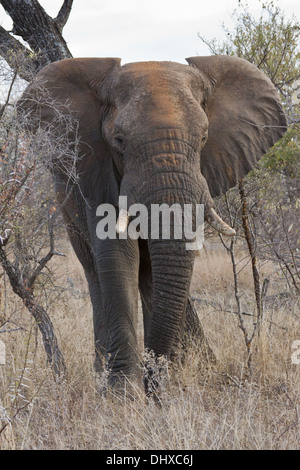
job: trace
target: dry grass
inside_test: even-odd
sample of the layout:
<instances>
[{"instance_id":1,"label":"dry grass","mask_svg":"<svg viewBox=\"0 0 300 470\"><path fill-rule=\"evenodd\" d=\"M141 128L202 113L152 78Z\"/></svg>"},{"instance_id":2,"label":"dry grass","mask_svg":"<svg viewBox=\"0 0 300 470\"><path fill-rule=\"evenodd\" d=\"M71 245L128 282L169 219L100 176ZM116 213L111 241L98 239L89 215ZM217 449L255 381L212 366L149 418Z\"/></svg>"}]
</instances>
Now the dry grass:
<instances>
[{"instance_id":1,"label":"dry grass","mask_svg":"<svg viewBox=\"0 0 300 470\"><path fill-rule=\"evenodd\" d=\"M201 253L196 264L192 292L197 299L197 308L208 338L218 360L216 367L208 366L194 347L189 350L185 363L170 368L164 379L160 408L150 401L146 403L143 391L136 387L133 398L126 398L115 395L104 397L99 394L93 371L93 342L91 310L85 280L74 254L70 250L64 265L59 258L60 284L68 287L53 304L49 298L49 309L68 368L68 377L58 384L47 364L40 337L28 314L11 295L6 301L6 316L12 315L15 327L22 326L22 330L0 334L6 346L6 366L0 366L0 404L2 408L2 420L0 426L7 423L5 430L0 434L0 449L146 449L156 450L235 449L299 449L299 387L300 365L291 364L292 342L300 338L299 319L299 300L284 296L279 303L271 300L266 306L264 323L260 336L253 345L253 368L251 377L247 372L245 343L234 312L233 288L230 261L226 254L218 250L211 253ZM244 304L250 312L254 311L251 278L246 269L240 277ZM246 317L247 329L252 327L253 317Z\"/></svg>"}]
</instances>

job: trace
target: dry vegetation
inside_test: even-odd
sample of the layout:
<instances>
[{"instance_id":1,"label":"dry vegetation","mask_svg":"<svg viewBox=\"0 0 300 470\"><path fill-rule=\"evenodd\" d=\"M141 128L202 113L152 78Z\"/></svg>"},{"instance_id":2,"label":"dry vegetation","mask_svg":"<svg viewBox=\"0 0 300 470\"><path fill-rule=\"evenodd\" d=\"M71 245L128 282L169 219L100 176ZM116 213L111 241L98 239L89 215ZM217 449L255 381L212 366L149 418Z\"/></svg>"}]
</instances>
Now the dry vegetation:
<instances>
[{"instance_id":1,"label":"dry vegetation","mask_svg":"<svg viewBox=\"0 0 300 470\"><path fill-rule=\"evenodd\" d=\"M37 328L28 312L11 293L7 283L1 306L8 322L7 330L16 329L0 335L6 346L6 365L0 365L1 427L6 426L0 435L0 449L149 449L153 450L164 449L190 450L209 449L299 449L299 387L300 365L291 363L293 341L300 338L299 315L299 300L287 293L278 297L278 283L270 265L264 268L273 281L266 302L262 329L253 346L253 363L251 376L246 367L247 355L242 331L239 327L235 310L232 270L229 256L221 246L201 252L196 263L192 291L206 334L217 357L217 364L211 367L191 346L184 364L170 367L163 381L162 406L158 407L153 401L146 402L143 391L136 389L132 398L109 395L105 397L98 393L99 381L95 380L93 369L93 345L91 307L83 272L67 241L62 248L67 255L62 264L61 258L52 259L51 269L56 271L57 285L47 299L47 304L67 366L68 376L59 382L46 362L46 355ZM239 281L248 315L255 312L251 274L246 266ZM253 328L253 317L245 316L247 329Z\"/></svg>"},{"instance_id":2,"label":"dry vegetation","mask_svg":"<svg viewBox=\"0 0 300 470\"><path fill-rule=\"evenodd\" d=\"M225 53L247 58L267 73L283 96L291 127L281 143L270 151L263 165L246 184L250 233L248 237L254 250L259 275L255 286L249 250L245 251L245 234L239 191L232 192L218 203L221 215L238 229L237 241L225 248L219 241L210 239L211 243L197 258L191 291L206 336L217 360L211 365L192 344L183 363L166 366L161 379L161 406L145 399L144 391L131 383L126 397L112 393L100 394L107 377L96 377L93 370L94 348L91 304L83 271L62 231L42 165L42 160L53 163L52 156L72 153L65 141L40 134L37 140L24 139L22 128L15 127L11 100L18 75L28 80L28 73L61 56L49 57L47 52L61 49L64 57L70 55L69 51L46 43L42 52L40 35L49 32L54 24L61 30L68 18L73 1L65 0L57 19L48 18L36 0L35 7L46 20L38 31L32 17L36 10L26 1L26 15L16 15L25 2L1 2L15 21L14 28L27 17L26 25L31 43L28 50L5 30L1 29L3 47L1 53L13 70L1 67L0 85L4 92L0 109L0 261L0 362L4 362L1 351L5 345L6 361L0 367L0 449L88 449L125 450L280 449L296 449L300 447L300 412L299 408L300 364L292 363L293 346L297 343L296 359L300 359L299 179L299 113L292 97L299 88L298 45L300 27L297 21L285 21L279 8L270 1L263 3L263 11L269 14L266 22L263 16L255 23L240 1L241 13L235 12L236 30L226 35L227 41L219 47L215 41L205 41L213 53ZM47 362L57 354L58 345L66 366L67 375L59 378L60 362L56 369ZM71 167L64 167L71 181L76 180ZM56 347L46 354L45 349L49 342ZM55 44L65 46L64 38L58 37ZM142 352L143 336L140 324L139 339ZM233 260L238 275L233 276ZM259 303L254 293L259 287Z\"/></svg>"}]
</instances>

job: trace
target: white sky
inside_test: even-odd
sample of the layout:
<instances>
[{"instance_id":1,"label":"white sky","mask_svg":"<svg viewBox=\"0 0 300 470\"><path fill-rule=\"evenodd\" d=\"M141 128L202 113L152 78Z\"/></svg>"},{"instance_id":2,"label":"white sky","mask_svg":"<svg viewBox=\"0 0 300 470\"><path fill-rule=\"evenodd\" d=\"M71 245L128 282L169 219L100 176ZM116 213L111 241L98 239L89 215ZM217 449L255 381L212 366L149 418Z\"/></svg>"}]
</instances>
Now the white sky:
<instances>
[{"instance_id":1,"label":"white sky","mask_svg":"<svg viewBox=\"0 0 300 470\"><path fill-rule=\"evenodd\" d=\"M199 40L197 32L209 39L216 37L224 40L225 36L222 27L223 22L227 27L232 27L231 14L239 0L74 0L72 11L64 32L64 36L74 57L94 56L99 57L121 57L123 63L148 60L169 60L185 63L184 58L196 55L209 55L209 49ZM300 14L300 0L277 0L277 3L285 13L288 19L294 14L299 20ZM64 0L40 0L41 4L51 16L55 17ZM9 29L12 23L1 6L0 8L0 24ZM252 13L260 15L261 7L259 0L247 0Z\"/></svg>"}]
</instances>

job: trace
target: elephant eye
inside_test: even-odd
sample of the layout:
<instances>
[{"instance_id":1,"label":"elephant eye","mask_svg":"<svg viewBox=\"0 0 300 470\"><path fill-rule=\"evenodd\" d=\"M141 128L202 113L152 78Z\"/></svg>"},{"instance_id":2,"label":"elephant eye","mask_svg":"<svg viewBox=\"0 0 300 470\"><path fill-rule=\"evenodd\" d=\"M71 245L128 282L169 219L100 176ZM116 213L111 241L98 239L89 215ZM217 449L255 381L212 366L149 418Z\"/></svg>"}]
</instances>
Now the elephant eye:
<instances>
[{"instance_id":1,"label":"elephant eye","mask_svg":"<svg viewBox=\"0 0 300 470\"><path fill-rule=\"evenodd\" d=\"M119 151L123 152L125 149L125 140L122 136L118 135L114 137L114 144L118 151Z\"/></svg>"},{"instance_id":2,"label":"elephant eye","mask_svg":"<svg viewBox=\"0 0 300 470\"><path fill-rule=\"evenodd\" d=\"M201 140L202 144L203 146L206 142L208 137L208 135L206 132L202 138L202 142Z\"/></svg>"}]
</instances>

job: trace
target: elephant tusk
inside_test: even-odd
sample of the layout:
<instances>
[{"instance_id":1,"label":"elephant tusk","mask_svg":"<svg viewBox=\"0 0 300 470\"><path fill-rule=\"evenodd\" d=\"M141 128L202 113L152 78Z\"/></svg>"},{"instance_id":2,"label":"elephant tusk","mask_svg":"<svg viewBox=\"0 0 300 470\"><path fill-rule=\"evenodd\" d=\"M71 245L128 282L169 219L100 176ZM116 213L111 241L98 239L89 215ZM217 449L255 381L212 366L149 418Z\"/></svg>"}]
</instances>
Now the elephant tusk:
<instances>
[{"instance_id":1,"label":"elephant tusk","mask_svg":"<svg viewBox=\"0 0 300 470\"><path fill-rule=\"evenodd\" d=\"M221 218L215 211L212 207L206 215L205 220L216 230L224 235L231 236L231 237L236 235L236 231L224 222Z\"/></svg>"},{"instance_id":2,"label":"elephant tusk","mask_svg":"<svg viewBox=\"0 0 300 470\"><path fill-rule=\"evenodd\" d=\"M121 209L119 213L119 216L116 225L116 232L120 234L125 232L127 228L129 221L129 216L128 212L124 209Z\"/></svg>"}]
</instances>

